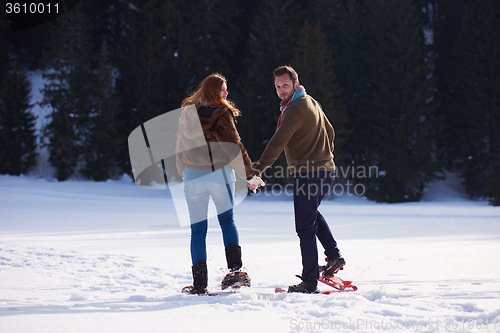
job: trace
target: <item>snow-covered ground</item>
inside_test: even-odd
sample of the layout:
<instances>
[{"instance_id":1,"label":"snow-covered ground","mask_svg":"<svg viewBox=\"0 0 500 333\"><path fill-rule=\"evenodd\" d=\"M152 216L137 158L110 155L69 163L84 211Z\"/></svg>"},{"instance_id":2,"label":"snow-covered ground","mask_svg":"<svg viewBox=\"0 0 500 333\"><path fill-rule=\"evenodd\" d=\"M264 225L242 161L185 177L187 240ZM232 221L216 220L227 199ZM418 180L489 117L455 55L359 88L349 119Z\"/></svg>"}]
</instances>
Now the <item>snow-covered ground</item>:
<instances>
[{"instance_id":1,"label":"snow-covered ground","mask_svg":"<svg viewBox=\"0 0 500 333\"><path fill-rule=\"evenodd\" d=\"M359 291L329 295L275 294L273 289L300 282L294 275L301 272L299 245L293 227L293 207L290 198L261 195L249 197L236 207L235 215L239 230L245 268L252 279L252 287L235 292L222 292L215 297L180 294L181 288L191 283L189 247L189 228L179 226L168 191L145 190L126 180L102 182L71 181L51 182L31 177L0 176L0 332L328 332L375 332L379 331L410 332L500 332L500 208L489 206L485 201L469 201L461 195L455 181L431 184L423 202L402 204L377 204L361 198L346 196L324 202L320 210L328 220L347 263L338 276L358 286ZM215 291L226 272L221 234L216 222L212 220L208 237L209 290Z\"/></svg>"}]
</instances>

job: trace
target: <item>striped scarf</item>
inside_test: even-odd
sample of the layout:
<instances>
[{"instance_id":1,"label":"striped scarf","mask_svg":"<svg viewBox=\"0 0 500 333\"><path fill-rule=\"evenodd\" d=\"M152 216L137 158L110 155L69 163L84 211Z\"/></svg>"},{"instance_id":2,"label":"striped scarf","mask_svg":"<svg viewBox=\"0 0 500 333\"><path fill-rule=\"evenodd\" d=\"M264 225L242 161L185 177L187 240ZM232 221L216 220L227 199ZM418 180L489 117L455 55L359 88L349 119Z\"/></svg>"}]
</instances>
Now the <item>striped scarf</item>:
<instances>
[{"instance_id":1,"label":"striped scarf","mask_svg":"<svg viewBox=\"0 0 500 333\"><path fill-rule=\"evenodd\" d=\"M280 107L281 114L280 115L278 121L276 130L278 130L278 129L281 124L282 115L289 105L299 98L305 95L306 93L305 89L301 84L295 91L293 95L288 102L284 105Z\"/></svg>"}]
</instances>

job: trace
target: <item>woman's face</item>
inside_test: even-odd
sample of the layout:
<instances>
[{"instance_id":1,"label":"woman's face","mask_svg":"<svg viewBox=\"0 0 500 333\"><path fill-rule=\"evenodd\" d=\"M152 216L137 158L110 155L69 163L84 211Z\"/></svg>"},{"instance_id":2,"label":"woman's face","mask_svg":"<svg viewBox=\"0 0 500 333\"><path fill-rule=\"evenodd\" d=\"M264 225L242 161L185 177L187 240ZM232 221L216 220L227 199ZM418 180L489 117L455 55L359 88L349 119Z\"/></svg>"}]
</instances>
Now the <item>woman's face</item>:
<instances>
[{"instance_id":1,"label":"woman's face","mask_svg":"<svg viewBox=\"0 0 500 333\"><path fill-rule=\"evenodd\" d=\"M220 96L224 99L226 99L228 95L227 86L226 82L223 82L222 84Z\"/></svg>"}]
</instances>

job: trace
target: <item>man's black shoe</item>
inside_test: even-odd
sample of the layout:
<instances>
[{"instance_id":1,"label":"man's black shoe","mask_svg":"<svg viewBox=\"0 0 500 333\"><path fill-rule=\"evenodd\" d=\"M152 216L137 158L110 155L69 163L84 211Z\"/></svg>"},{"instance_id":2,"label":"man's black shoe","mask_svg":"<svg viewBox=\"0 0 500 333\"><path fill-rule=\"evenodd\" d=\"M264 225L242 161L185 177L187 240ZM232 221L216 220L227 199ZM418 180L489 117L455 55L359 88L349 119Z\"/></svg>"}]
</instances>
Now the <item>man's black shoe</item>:
<instances>
[{"instance_id":1,"label":"man's black shoe","mask_svg":"<svg viewBox=\"0 0 500 333\"><path fill-rule=\"evenodd\" d=\"M325 276L332 276L338 272L339 270L343 270L343 267L346 263L344 259L340 253L337 257L333 258L326 258L327 264L321 268Z\"/></svg>"},{"instance_id":2,"label":"man's black shoe","mask_svg":"<svg viewBox=\"0 0 500 333\"><path fill-rule=\"evenodd\" d=\"M289 286L288 291L288 293L319 293L319 291L317 288L317 281L312 282L308 282L303 280L300 284ZM302 279L302 277L298 275L296 276Z\"/></svg>"}]
</instances>

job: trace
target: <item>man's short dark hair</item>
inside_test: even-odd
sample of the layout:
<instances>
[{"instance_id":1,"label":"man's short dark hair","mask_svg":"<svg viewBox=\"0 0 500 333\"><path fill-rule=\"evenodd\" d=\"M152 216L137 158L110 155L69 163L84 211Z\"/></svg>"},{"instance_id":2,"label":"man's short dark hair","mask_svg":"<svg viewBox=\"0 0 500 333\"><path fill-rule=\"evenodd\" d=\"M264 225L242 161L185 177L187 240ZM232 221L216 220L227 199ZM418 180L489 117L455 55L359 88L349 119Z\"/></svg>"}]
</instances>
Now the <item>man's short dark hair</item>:
<instances>
[{"instance_id":1,"label":"man's short dark hair","mask_svg":"<svg viewBox=\"0 0 500 333\"><path fill-rule=\"evenodd\" d=\"M297 73L292 67L288 66L281 66L276 69L275 69L273 73L274 77L275 78L284 74L289 74L290 78L292 81L292 82L294 86L296 82L299 82L298 75Z\"/></svg>"}]
</instances>

